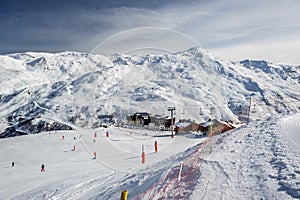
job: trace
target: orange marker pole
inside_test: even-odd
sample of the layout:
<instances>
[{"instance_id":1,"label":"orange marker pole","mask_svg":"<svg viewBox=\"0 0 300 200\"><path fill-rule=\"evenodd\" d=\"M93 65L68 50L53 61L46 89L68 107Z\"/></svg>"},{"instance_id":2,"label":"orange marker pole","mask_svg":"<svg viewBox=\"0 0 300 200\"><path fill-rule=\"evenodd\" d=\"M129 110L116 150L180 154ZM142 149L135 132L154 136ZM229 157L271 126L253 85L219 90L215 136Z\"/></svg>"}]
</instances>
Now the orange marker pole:
<instances>
[{"instance_id":1,"label":"orange marker pole","mask_svg":"<svg viewBox=\"0 0 300 200\"><path fill-rule=\"evenodd\" d=\"M146 158L145 157L145 152L142 152L142 164L145 164L146 159L145 161Z\"/></svg>"},{"instance_id":2,"label":"orange marker pole","mask_svg":"<svg viewBox=\"0 0 300 200\"><path fill-rule=\"evenodd\" d=\"M154 144L155 150L155 152L158 152L158 142L156 140Z\"/></svg>"},{"instance_id":3,"label":"orange marker pole","mask_svg":"<svg viewBox=\"0 0 300 200\"><path fill-rule=\"evenodd\" d=\"M146 156L144 150L144 145L142 145L142 164L145 164L146 158Z\"/></svg>"}]
</instances>

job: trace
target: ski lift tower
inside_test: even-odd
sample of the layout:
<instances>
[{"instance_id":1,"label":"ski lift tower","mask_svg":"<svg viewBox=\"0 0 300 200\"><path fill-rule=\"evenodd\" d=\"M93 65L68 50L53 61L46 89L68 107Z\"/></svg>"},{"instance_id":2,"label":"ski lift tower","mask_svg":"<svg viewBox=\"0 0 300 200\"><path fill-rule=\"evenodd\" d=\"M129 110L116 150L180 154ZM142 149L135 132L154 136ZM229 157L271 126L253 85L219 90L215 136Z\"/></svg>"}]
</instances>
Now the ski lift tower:
<instances>
[{"instance_id":1,"label":"ski lift tower","mask_svg":"<svg viewBox=\"0 0 300 200\"><path fill-rule=\"evenodd\" d=\"M171 112L171 137L173 138L174 137L173 132L173 123L174 125L173 120L173 111L176 110L175 107L169 107L168 110L169 111Z\"/></svg>"}]
</instances>

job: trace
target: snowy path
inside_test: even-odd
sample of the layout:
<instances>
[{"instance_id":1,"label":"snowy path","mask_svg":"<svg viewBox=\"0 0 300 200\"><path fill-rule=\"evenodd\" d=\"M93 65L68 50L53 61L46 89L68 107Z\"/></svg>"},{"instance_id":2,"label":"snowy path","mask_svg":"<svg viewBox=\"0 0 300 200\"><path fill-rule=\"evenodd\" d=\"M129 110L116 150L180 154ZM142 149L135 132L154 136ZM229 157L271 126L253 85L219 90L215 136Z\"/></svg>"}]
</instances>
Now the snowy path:
<instances>
[{"instance_id":1,"label":"snowy path","mask_svg":"<svg viewBox=\"0 0 300 200\"><path fill-rule=\"evenodd\" d=\"M295 140L299 135L300 125L299 114L296 115L285 117L277 122L278 120L269 118L264 121L253 124L247 127L243 127L229 134L229 133L215 137L215 141L220 140L219 145L215 146L214 151L202 165L200 178L191 199L273 199L300 199L300 175L299 150L295 149L294 143L289 141L292 136ZM289 127L288 135L283 134Z\"/></svg>"}]
</instances>

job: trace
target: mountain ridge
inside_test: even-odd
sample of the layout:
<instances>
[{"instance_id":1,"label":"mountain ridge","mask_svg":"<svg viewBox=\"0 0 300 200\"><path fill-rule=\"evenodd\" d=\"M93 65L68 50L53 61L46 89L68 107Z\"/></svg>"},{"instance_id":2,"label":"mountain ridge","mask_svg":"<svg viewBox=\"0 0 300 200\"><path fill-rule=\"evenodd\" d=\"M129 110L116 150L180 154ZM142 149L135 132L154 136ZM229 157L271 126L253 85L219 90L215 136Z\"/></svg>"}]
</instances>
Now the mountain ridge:
<instances>
[{"instance_id":1,"label":"mountain ridge","mask_svg":"<svg viewBox=\"0 0 300 200\"><path fill-rule=\"evenodd\" d=\"M167 110L168 106L175 106L177 110L176 119L188 118L198 122L202 122L208 119L210 106L214 108L214 118L238 121L240 110L248 110L250 96L259 106L269 107L274 112L293 112L299 110L299 100L300 92L296 89L300 82L300 66L278 65L265 61L246 60L238 62L225 61L215 57L208 52L200 48L191 48L187 50L167 55L150 55L136 56L116 54L111 57L106 57L101 55L67 51L58 53L39 53L33 52L9 54L0 57L0 72L5 75L1 81L1 93L0 116L5 119L4 124L12 119L10 123L16 125L19 117L36 117L42 115L46 117L58 118L62 121L69 122L73 118L75 126L91 127L100 123L97 116L114 114L119 121L125 120L126 114L141 111L163 115L169 115ZM43 111L39 110L33 115L28 105L33 102L46 107ZM203 111L203 115L199 115L199 110ZM282 97L279 103L278 96Z\"/></svg>"}]
</instances>

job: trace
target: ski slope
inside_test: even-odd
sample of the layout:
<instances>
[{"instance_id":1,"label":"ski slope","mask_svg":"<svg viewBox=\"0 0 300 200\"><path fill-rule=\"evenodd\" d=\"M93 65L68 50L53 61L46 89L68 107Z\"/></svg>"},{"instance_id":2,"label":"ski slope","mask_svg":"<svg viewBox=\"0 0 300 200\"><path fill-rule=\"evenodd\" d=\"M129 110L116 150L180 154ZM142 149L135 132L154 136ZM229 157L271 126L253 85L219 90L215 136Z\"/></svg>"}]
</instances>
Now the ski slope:
<instances>
[{"instance_id":1,"label":"ski slope","mask_svg":"<svg viewBox=\"0 0 300 200\"><path fill-rule=\"evenodd\" d=\"M242 199L300 199L300 160L299 156L300 120L300 113L296 113L288 115L275 115L262 120L253 121L249 124L209 139L199 135L193 134L171 138L169 132L156 132L134 129L127 129L114 127L94 129L85 129L72 131L47 132L40 134L1 139L0 169L0 199L119 199L122 189L128 190L128 199ZM141 164L141 150L143 144L146 154L146 164ZM158 141L158 152L154 153L154 141ZM40 166L45 163L46 172L40 172ZM94 160L93 152L97 152L97 156ZM15 166L11 167L11 161L15 161ZM212 145L212 151L210 154L210 141ZM76 150L72 151L75 144Z\"/></svg>"}]
</instances>

